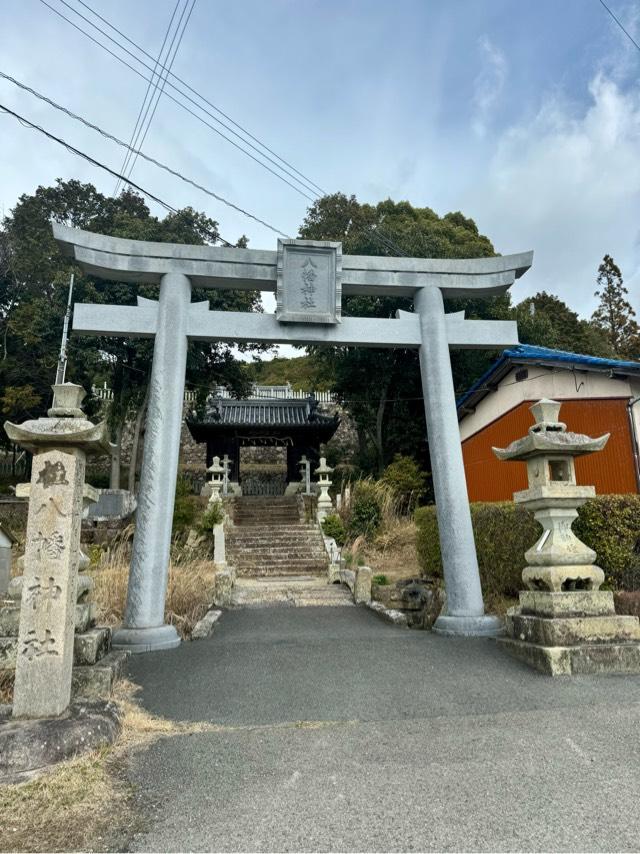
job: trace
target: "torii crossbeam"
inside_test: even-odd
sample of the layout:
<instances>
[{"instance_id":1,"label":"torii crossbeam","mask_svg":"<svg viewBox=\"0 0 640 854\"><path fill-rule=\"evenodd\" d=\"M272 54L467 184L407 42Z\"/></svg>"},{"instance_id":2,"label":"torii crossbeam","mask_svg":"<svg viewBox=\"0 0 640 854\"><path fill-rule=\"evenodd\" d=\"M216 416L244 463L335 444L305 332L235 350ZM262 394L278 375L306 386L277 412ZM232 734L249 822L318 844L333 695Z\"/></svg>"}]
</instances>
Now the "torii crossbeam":
<instances>
[{"instance_id":1,"label":"torii crossbeam","mask_svg":"<svg viewBox=\"0 0 640 854\"><path fill-rule=\"evenodd\" d=\"M170 647L180 643L174 628L163 624L172 517L176 483L188 340L418 348L447 599L447 613L439 617L434 629L448 635L490 635L500 630L500 621L485 615L470 515L448 348L496 349L518 344L516 322L466 320L463 313L445 315L443 297L487 297L502 294L531 266L533 253L475 259L429 259L341 255L341 244L323 241L279 240L278 251L269 251L143 242L105 236L54 224L54 237L87 273L106 279L159 284L159 302L138 297L138 306L75 305L73 331L85 334L155 338L148 415L133 552L124 625L114 636L115 645L139 652ZM191 287L276 290L278 307L276 315L210 311L207 302L191 303ZM399 311L395 319L341 318L341 294L413 296L414 313Z\"/></svg>"}]
</instances>

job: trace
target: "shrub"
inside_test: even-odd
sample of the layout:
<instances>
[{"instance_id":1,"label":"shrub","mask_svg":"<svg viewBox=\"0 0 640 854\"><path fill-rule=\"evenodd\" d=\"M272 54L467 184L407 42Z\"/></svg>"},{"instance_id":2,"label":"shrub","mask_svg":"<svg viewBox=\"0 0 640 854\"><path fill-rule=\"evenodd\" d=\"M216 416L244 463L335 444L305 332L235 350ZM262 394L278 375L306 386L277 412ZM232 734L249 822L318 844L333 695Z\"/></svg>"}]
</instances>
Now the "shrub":
<instances>
[{"instance_id":1,"label":"shrub","mask_svg":"<svg viewBox=\"0 0 640 854\"><path fill-rule=\"evenodd\" d=\"M604 570L608 587L619 590L633 590L640 589L640 509L640 495L625 494L627 495L603 495L589 501L579 510L579 516L573 527L575 534L596 552L598 565Z\"/></svg>"},{"instance_id":2,"label":"shrub","mask_svg":"<svg viewBox=\"0 0 640 854\"><path fill-rule=\"evenodd\" d=\"M483 592L488 596L515 596L522 587L521 574L526 564L523 553L534 544L542 531L530 513L523 508L510 502L498 503L479 503L470 505ZM421 572L424 577L439 577L442 573L440 547L435 506L418 508L414 516L417 527L416 545Z\"/></svg>"},{"instance_id":3,"label":"shrub","mask_svg":"<svg viewBox=\"0 0 640 854\"><path fill-rule=\"evenodd\" d=\"M485 595L512 596L522 589L521 572L525 565L524 552L533 546L542 531L530 512L512 502L471 504L471 513L482 584ZM640 545L640 495L605 495L589 500L579 511L579 516L574 525L576 535L597 552L597 564L604 570L609 586L619 590L640 588ZM414 516L417 528L417 540L416 545L421 572L424 577L436 577L442 574L440 548L435 507L430 506L417 509Z\"/></svg>"},{"instance_id":4,"label":"shrub","mask_svg":"<svg viewBox=\"0 0 640 854\"><path fill-rule=\"evenodd\" d=\"M380 586L384 586L389 584L388 577L384 574L377 574L372 577L372 582Z\"/></svg>"},{"instance_id":5,"label":"shrub","mask_svg":"<svg viewBox=\"0 0 640 854\"><path fill-rule=\"evenodd\" d=\"M325 536L333 538L338 546L344 546L346 539L346 530L343 522L340 516L336 514L331 514L326 516L322 523L322 526Z\"/></svg>"},{"instance_id":6,"label":"shrub","mask_svg":"<svg viewBox=\"0 0 640 854\"><path fill-rule=\"evenodd\" d=\"M224 520L224 511L221 502L216 502L209 506L202 516L198 525L198 528L204 533L211 533L215 525L221 524Z\"/></svg>"},{"instance_id":7,"label":"shrub","mask_svg":"<svg viewBox=\"0 0 640 854\"><path fill-rule=\"evenodd\" d=\"M178 477L176 485L173 519L173 533L192 526L195 520L197 509L197 504L192 493L191 484L189 480L183 477Z\"/></svg>"},{"instance_id":8,"label":"shrub","mask_svg":"<svg viewBox=\"0 0 640 854\"><path fill-rule=\"evenodd\" d=\"M375 483L368 480L357 481L354 486L351 499L347 529L349 538L354 539L359 536L369 539L376 534L382 521L382 502Z\"/></svg>"},{"instance_id":9,"label":"shrub","mask_svg":"<svg viewBox=\"0 0 640 854\"><path fill-rule=\"evenodd\" d=\"M382 480L391 487L396 496L402 511L406 513L414 509L426 492L427 475L412 457L396 454L392 463L385 469Z\"/></svg>"}]
</instances>

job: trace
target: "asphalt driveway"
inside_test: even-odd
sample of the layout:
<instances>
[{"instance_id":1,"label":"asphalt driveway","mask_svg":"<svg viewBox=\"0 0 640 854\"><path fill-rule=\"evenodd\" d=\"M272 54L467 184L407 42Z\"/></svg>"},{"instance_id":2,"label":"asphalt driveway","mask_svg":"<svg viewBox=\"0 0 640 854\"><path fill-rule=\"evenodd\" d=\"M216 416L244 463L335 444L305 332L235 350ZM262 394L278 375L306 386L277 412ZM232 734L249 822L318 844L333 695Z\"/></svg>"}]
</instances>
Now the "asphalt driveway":
<instances>
[{"instance_id":1,"label":"asphalt driveway","mask_svg":"<svg viewBox=\"0 0 640 854\"><path fill-rule=\"evenodd\" d=\"M221 730L162 739L133 758L130 773L138 792L146 830L132 840L132 851L220 851L579 850L637 850L640 846L640 676L551 678L536 673L510 658L491 640L452 639L391 626L364 608L281 608L226 612L211 639L182 645L179 649L132 658L129 669L131 678L142 686L142 704L152 712L179 721L203 721L222 725Z\"/></svg>"}]
</instances>

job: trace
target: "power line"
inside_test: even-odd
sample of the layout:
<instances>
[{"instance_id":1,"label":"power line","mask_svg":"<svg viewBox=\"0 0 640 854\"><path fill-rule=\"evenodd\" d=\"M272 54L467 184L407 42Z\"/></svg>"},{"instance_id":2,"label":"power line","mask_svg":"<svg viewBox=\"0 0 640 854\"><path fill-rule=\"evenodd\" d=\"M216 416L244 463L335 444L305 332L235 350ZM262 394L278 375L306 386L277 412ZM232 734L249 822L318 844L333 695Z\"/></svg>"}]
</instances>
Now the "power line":
<instances>
[{"instance_id":1,"label":"power line","mask_svg":"<svg viewBox=\"0 0 640 854\"><path fill-rule=\"evenodd\" d=\"M56 142L72 153L76 154L91 164L107 172L117 178L123 179L124 176L82 151L76 148L64 140L54 135L0 103L0 110L9 115L15 118L24 126L38 131L51 140ZM177 209L170 205L154 194L146 190L134 182L129 181L130 186L135 189L143 195L153 200L171 213L178 213ZM218 235L218 237L227 247L233 247L233 244Z\"/></svg>"},{"instance_id":2,"label":"power line","mask_svg":"<svg viewBox=\"0 0 640 854\"><path fill-rule=\"evenodd\" d=\"M126 152L121 170L123 174L126 174L126 170L131 154L131 148L135 147L137 142L139 130L141 123L144 109L151 90L154 84L150 81L147 86L143 100L132 133L129 145L129 150ZM178 8L181 0L177 0L165 34L164 39L154 66L154 72L151 80L155 80L154 75L163 52ZM112 195L117 196L121 183L118 179Z\"/></svg>"},{"instance_id":3,"label":"power line","mask_svg":"<svg viewBox=\"0 0 640 854\"><path fill-rule=\"evenodd\" d=\"M139 144L137 148L142 149L158 106L166 85L168 73L170 73L191 15L195 6L196 0L192 0L190 8L181 31L173 54L170 58L168 69L162 80L162 84L157 95L154 106ZM170 54L183 17L187 9L188 1L187 0L180 20L169 49ZM133 157L128 173L129 177L131 175L138 155L136 153Z\"/></svg>"},{"instance_id":4,"label":"power line","mask_svg":"<svg viewBox=\"0 0 640 854\"><path fill-rule=\"evenodd\" d=\"M284 232L228 200L163 163L137 149L137 154L144 159L201 191L225 205L249 218L277 234L284 237L288 237ZM129 148L127 143L42 94L0 70L0 77L9 81L23 90L28 92L49 105L100 134L104 137L127 149ZM114 172L116 176L124 180L124 176Z\"/></svg>"},{"instance_id":5,"label":"power line","mask_svg":"<svg viewBox=\"0 0 640 854\"><path fill-rule=\"evenodd\" d=\"M640 45L633 37L620 21L609 7L603 0L598 0L611 17L636 48L640 51Z\"/></svg>"},{"instance_id":6,"label":"power line","mask_svg":"<svg viewBox=\"0 0 640 854\"><path fill-rule=\"evenodd\" d=\"M209 111L169 81L170 87L227 130L283 172L293 178L298 185L294 184L226 135L180 100L167 92L166 96L236 148L311 202L315 201L315 197L308 194L305 190L313 191L298 178L228 127ZM58 10L45 0L40 0L40 2L124 65L140 77L148 82L149 78ZM149 65L72 7L64 0L59 0L102 34L149 71L153 70Z\"/></svg>"},{"instance_id":7,"label":"power line","mask_svg":"<svg viewBox=\"0 0 640 854\"><path fill-rule=\"evenodd\" d=\"M310 185L310 188L314 188L322 195L328 194L325 190L297 169L290 163L279 155L218 107L192 87L176 74L171 73L171 76L208 105L251 139L287 166ZM81 5L137 49L151 59L152 57L139 45L97 12L83 0L75 0Z\"/></svg>"}]
</instances>

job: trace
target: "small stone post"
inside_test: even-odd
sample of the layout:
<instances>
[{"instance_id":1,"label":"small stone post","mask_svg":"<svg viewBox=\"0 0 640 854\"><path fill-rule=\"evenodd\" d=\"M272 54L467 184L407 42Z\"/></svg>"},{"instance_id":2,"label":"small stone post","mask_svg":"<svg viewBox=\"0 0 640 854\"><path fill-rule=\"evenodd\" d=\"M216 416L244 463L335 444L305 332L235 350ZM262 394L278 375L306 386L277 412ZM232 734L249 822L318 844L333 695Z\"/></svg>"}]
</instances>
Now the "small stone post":
<instances>
[{"instance_id":1,"label":"small stone post","mask_svg":"<svg viewBox=\"0 0 640 854\"><path fill-rule=\"evenodd\" d=\"M321 457L319 467L315 470L315 474L319 475L318 484L320 491L317 506L317 518L320 523L333 510L333 504L328 492L333 482L328 478L334 469L328 466L325 457Z\"/></svg>"},{"instance_id":2,"label":"small stone post","mask_svg":"<svg viewBox=\"0 0 640 854\"><path fill-rule=\"evenodd\" d=\"M303 495L311 495L311 481L310 462L304 454L300 460L299 465L301 472L301 481L304 481L305 486Z\"/></svg>"},{"instance_id":3,"label":"small stone post","mask_svg":"<svg viewBox=\"0 0 640 854\"><path fill-rule=\"evenodd\" d=\"M82 517L86 455L91 452L109 453L105 422L95 425L87 420L79 406L85 394L81 386L69 383L54 386L54 401L47 418L29 421L19 426L5 422L8 438L34 453L31 479L13 706L14 717L51 717L62 714L70 703L74 640L74 626Z\"/></svg>"},{"instance_id":4,"label":"small stone post","mask_svg":"<svg viewBox=\"0 0 640 854\"><path fill-rule=\"evenodd\" d=\"M222 464L224 469L222 494L226 497L228 494L229 477L230 463L230 459L227 453L223 458Z\"/></svg>"}]
</instances>

